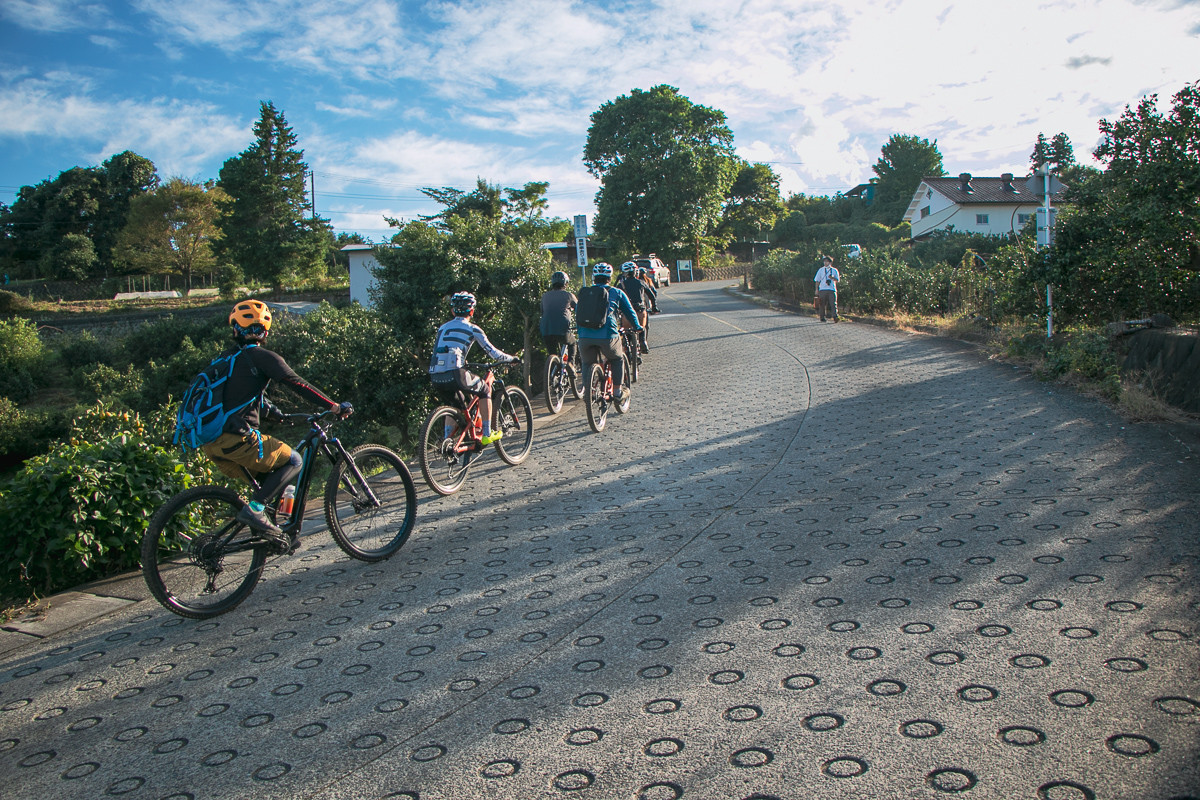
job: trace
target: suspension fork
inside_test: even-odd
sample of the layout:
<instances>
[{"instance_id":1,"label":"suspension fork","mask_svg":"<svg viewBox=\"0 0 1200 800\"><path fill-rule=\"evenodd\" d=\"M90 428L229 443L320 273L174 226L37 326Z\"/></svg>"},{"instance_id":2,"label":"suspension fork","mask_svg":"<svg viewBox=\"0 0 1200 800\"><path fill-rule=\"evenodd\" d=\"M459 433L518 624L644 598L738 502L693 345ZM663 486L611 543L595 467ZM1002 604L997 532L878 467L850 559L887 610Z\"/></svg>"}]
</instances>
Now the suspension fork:
<instances>
[{"instance_id":1,"label":"suspension fork","mask_svg":"<svg viewBox=\"0 0 1200 800\"><path fill-rule=\"evenodd\" d=\"M351 473L356 481L352 484L348 482L347 489L353 497L359 498L359 487L365 490L366 496L372 506L379 507L380 503L377 497L346 449L339 439L334 438L330 441L322 442L322 448L335 466L340 458L347 466L347 471Z\"/></svg>"}]
</instances>

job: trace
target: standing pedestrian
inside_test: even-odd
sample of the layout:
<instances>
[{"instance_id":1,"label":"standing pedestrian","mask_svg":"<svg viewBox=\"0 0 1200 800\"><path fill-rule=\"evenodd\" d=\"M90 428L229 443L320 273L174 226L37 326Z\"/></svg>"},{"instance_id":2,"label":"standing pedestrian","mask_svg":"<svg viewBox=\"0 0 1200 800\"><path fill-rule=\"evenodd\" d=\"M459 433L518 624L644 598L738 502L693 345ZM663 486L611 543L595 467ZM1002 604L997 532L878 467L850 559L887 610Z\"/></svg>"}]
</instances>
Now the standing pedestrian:
<instances>
[{"instance_id":1,"label":"standing pedestrian","mask_svg":"<svg viewBox=\"0 0 1200 800\"><path fill-rule=\"evenodd\" d=\"M814 279L817 296L817 309L820 316L820 321L825 322L828 314L834 323L839 322L839 317L837 305L837 284L840 279L840 273L835 267L831 256L825 255L822 259L822 265L817 272Z\"/></svg>"}]
</instances>

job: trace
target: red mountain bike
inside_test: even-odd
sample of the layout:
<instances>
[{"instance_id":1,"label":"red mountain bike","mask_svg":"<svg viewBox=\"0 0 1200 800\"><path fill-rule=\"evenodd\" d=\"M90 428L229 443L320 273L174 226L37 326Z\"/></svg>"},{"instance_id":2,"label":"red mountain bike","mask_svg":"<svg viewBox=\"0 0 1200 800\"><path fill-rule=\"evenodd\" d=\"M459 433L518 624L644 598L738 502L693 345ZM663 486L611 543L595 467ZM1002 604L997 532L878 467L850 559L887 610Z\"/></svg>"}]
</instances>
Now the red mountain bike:
<instances>
[{"instance_id":1,"label":"red mountain bike","mask_svg":"<svg viewBox=\"0 0 1200 800\"><path fill-rule=\"evenodd\" d=\"M435 408L421 428L419 459L422 473L429 486L438 494L449 495L461 488L469 469L483 454L485 447L480 441L482 434L482 421L479 396L471 396L469 402L463 392L456 391L453 404ZM499 363L466 364L470 370L488 370L483 380L492 387L493 412L492 429L503 433L503 437L494 443L495 451L506 464L518 465L530 454L533 433L533 411L527 395L520 388L506 385L493 370L510 365Z\"/></svg>"}]
</instances>

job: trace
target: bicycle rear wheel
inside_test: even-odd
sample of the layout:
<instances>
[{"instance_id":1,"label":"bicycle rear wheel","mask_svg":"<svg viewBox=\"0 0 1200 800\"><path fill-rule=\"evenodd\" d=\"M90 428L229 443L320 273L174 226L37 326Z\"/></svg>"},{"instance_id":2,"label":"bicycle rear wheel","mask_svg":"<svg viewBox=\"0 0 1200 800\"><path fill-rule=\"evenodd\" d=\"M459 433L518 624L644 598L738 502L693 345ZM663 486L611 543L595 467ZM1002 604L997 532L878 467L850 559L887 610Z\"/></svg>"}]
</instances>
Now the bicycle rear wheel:
<instances>
[{"instance_id":1,"label":"bicycle rear wheel","mask_svg":"<svg viewBox=\"0 0 1200 800\"><path fill-rule=\"evenodd\" d=\"M401 548L412 532L417 504L415 488L410 472L398 454L380 445L366 444L349 451L350 461L340 460L328 481L325 494L325 511L330 533L341 549L353 558L369 562L386 560Z\"/></svg>"},{"instance_id":2,"label":"bicycle rear wheel","mask_svg":"<svg viewBox=\"0 0 1200 800\"><path fill-rule=\"evenodd\" d=\"M575 355L567 366L567 370L570 381L570 390L574 399L578 400L582 399L584 390L584 378L582 374L582 369L579 358L577 349Z\"/></svg>"},{"instance_id":3,"label":"bicycle rear wheel","mask_svg":"<svg viewBox=\"0 0 1200 800\"><path fill-rule=\"evenodd\" d=\"M604 396L604 390L605 378L603 368L597 364L593 364L590 369L584 391L588 422L593 431L599 433L605 428L608 409L608 402Z\"/></svg>"},{"instance_id":4,"label":"bicycle rear wheel","mask_svg":"<svg viewBox=\"0 0 1200 800\"><path fill-rule=\"evenodd\" d=\"M469 453L455 453L455 443L458 435L466 424L465 418L460 410L447 406L435 408L422 427L418 454L422 474L431 489L442 495L448 495L457 491L465 480L470 463ZM448 437L447 430L453 434Z\"/></svg>"},{"instance_id":5,"label":"bicycle rear wheel","mask_svg":"<svg viewBox=\"0 0 1200 800\"><path fill-rule=\"evenodd\" d=\"M245 503L234 490L215 486L202 486L186 490L169 499L154 515L141 541L141 556L143 577L152 595L167 609L181 616L198 619L212 617L231 611L252 592L260 577L266 559L268 545L253 536L249 528L235 521L235 516Z\"/></svg>"},{"instance_id":6,"label":"bicycle rear wheel","mask_svg":"<svg viewBox=\"0 0 1200 800\"><path fill-rule=\"evenodd\" d=\"M533 434L533 414L530 402L524 391L516 387L508 386L503 396L494 402L493 431L503 432L503 437L495 442L495 448L501 459L510 465L520 464L527 457L531 449Z\"/></svg>"},{"instance_id":7,"label":"bicycle rear wheel","mask_svg":"<svg viewBox=\"0 0 1200 800\"><path fill-rule=\"evenodd\" d=\"M545 389L545 400L547 408L551 414L558 414L562 409L566 391L566 384L568 380L566 373L566 368L559 356L551 355L546 364Z\"/></svg>"},{"instance_id":8,"label":"bicycle rear wheel","mask_svg":"<svg viewBox=\"0 0 1200 800\"><path fill-rule=\"evenodd\" d=\"M641 359L638 353L638 349L636 333L632 333L624 336L624 342L626 354L626 363L627 369L626 373L629 383L637 382L638 378L638 367Z\"/></svg>"}]
</instances>

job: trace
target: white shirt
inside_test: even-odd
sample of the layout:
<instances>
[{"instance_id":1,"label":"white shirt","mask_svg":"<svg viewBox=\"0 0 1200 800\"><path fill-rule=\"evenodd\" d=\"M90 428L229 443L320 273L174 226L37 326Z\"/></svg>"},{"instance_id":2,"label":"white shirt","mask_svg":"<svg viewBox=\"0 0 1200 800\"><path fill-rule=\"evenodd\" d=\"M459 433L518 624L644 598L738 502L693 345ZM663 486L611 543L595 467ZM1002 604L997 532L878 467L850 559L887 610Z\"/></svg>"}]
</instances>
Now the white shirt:
<instances>
[{"instance_id":1,"label":"white shirt","mask_svg":"<svg viewBox=\"0 0 1200 800\"><path fill-rule=\"evenodd\" d=\"M836 282L840 280L840 274L836 268L832 266L822 266L815 275L814 280L818 285L819 290L833 291L836 292Z\"/></svg>"}]
</instances>

